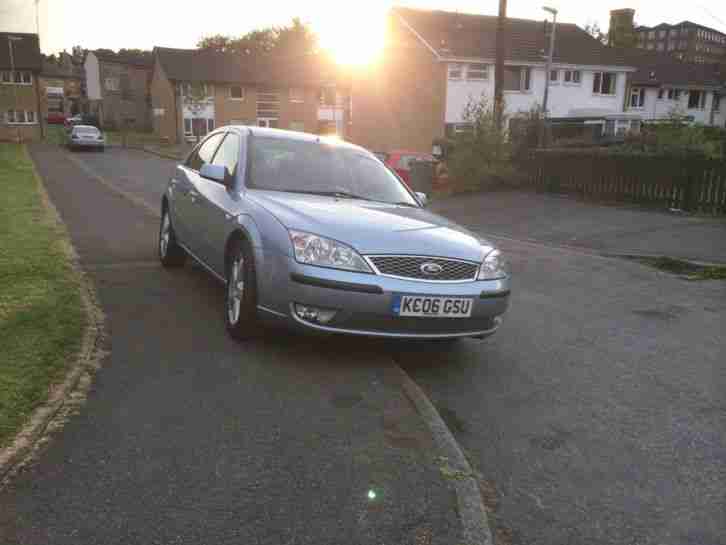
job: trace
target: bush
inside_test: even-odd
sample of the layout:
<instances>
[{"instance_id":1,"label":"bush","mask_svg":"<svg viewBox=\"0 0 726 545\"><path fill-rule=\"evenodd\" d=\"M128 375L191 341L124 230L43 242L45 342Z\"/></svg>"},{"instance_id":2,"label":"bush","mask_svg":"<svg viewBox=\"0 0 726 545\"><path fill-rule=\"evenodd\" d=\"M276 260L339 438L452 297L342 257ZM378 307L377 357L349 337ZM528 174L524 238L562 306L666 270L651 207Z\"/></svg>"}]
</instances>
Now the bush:
<instances>
[{"instance_id":1,"label":"bush","mask_svg":"<svg viewBox=\"0 0 726 545\"><path fill-rule=\"evenodd\" d=\"M464 109L463 122L470 127L468 131L459 133L454 137L453 149L451 149L448 161L448 168L455 190L464 191L492 187L504 183L515 174L510 158L510 150L503 131L497 129L493 107L483 95L479 100L471 99Z\"/></svg>"},{"instance_id":2,"label":"bush","mask_svg":"<svg viewBox=\"0 0 726 545\"><path fill-rule=\"evenodd\" d=\"M620 148L627 151L652 153L657 155L698 156L714 159L724 159L724 143L726 139L726 132L721 129L696 125L690 125L677 118L673 118L667 122L644 125L639 134L631 134L627 135L625 142Z\"/></svg>"}]
</instances>

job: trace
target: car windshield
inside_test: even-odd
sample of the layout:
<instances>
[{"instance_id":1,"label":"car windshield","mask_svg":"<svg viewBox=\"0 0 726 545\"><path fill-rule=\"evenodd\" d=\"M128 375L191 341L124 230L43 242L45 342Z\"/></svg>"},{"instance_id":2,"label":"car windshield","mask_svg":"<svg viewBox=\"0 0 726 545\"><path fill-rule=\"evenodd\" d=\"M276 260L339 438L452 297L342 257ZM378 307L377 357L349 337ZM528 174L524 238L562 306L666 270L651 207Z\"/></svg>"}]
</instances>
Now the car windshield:
<instances>
[{"instance_id":1,"label":"car windshield","mask_svg":"<svg viewBox=\"0 0 726 545\"><path fill-rule=\"evenodd\" d=\"M95 136L99 134L99 130L93 127L76 127L74 130L75 133L82 136Z\"/></svg>"},{"instance_id":2,"label":"car windshield","mask_svg":"<svg viewBox=\"0 0 726 545\"><path fill-rule=\"evenodd\" d=\"M269 137L256 137L252 138L249 188L329 195L344 198L356 198L401 205L418 206L417 202L405 186L383 164L368 153L323 141L315 142Z\"/></svg>"}]
</instances>

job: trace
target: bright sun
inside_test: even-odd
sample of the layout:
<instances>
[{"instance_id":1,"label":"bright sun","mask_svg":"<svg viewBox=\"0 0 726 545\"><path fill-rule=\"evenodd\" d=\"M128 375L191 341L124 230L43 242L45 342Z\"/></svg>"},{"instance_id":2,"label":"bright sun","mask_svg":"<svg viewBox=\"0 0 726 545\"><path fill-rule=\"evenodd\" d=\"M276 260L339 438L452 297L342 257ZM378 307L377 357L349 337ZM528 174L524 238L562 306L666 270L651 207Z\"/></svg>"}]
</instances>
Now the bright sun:
<instances>
[{"instance_id":1,"label":"bright sun","mask_svg":"<svg viewBox=\"0 0 726 545\"><path fill-rule=\"evenodd\" d=\"M385 26L385 10L369 9L352 14L349 20L342 19L339 14L332 17L321 17L318 24L313 25L320 37L321 47L331 53L339 64L352 65L362 65L374 62L381 52L384 44Z\"/></svg>"}]
</instances>

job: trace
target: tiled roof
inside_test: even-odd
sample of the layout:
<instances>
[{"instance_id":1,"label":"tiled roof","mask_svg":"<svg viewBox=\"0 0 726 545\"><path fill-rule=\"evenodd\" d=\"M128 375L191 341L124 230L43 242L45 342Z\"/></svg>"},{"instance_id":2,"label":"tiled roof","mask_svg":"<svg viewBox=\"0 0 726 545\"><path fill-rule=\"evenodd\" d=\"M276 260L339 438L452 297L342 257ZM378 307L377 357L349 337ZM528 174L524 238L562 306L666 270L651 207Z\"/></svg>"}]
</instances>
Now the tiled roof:
<instances>
[{"instance_id":1,"label":"tiled roof","mask_svg":"<svg viewBox=\"0 0 726 545\"><path fill-rule=\"evenodd\" d=\"M22 39L17 40L13 40L13 54L14 66L18 69L37 71L41 71L41 56L37 34L19 33L6 33L0 33L0 68L7 69L11 68L10 53L8 43L9 37L17 37Z\"/></svg>"},{"instance_id":2,"label":"tiled roof","mask_svg":"<svg viewBox=\"0 0 726 545\"><path fill-rule=\"evenodd\" d=\"M153 56L126 55L117 53L111 54L99 51L93 51L100 62L111 62L135 66L141 68L151 68L153 65Z\"/></svg>"},{"instance_id":3,"label":"tiled roof","mask_svg":"<svg viewBox=\"0 0 726 545\"><path fill-rule=\"evenodd\" d=\"M632 84L647 85L668 85L722 87L726 84L726 71L715 64L702 64L688 63L679 61L668 54L645 51L637 49L623 50L623 54L628 58L630 63L638 69L632 76Z\"/></svg>"},{"instance_id":4,"label":"tiled roof","mask_svg":"<svg viewBox=\"0 0 726 545\"><path fill-rule=\"evenodd\" d=\"M393 16L399 16L419 34L441 57L464 57L490 59L495 58L497 17L407 8L393 8ZM560 63L590 65L629 66L625 59L619 51L605 46L575 24L557 23L554 62ZM543 21L507 18L505 22L505 60L539 63L544 62L544 53L549 46Z\"/></svg>"},{"instance_id":5,"label":"tiled roof","mask_svg":"<svg viewBox=\"0 0 726 545\"><path fill-rule=\"evenodd\" d=\"M264 58L206 50L176 49L156 47L154 51L167 77L172 80L185 81L269 84L285 84L293 86L318 85L335 80L336 74L333 64L318 55L302 55L297 57L279 58Z\"/></svg>"}]
</instances>

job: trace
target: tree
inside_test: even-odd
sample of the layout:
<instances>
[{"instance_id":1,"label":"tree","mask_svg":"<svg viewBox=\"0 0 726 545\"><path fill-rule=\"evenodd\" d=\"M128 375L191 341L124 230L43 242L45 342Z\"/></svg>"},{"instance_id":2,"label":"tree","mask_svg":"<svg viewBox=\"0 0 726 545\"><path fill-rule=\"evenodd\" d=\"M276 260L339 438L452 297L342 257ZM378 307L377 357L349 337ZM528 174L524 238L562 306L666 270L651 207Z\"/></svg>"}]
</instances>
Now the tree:
<instances>
[{"instance_id":1,"label":"tree","mask_svg":"<svg viewBox=\"0 0 726 545\"><path fill-rule=\"evenodd\" d=\"M238 38L218 34L204 37L197 43L197 48L229 53L229 52L252 56L271 55L289 55L310 53L316 50L318 45L318 37L311 29L298 18L293 18L290 25L278 27L267 27L253 30Z\"/></svg>"},{"instance_id":2,"label":"tree","mask_svg":"<svg viewBox=\"0 0 726 545\"><path fill-rule=\"evenodd\" d=\"M607 33L603 33L600 28L598 23L596 21L586 24L584 30L593 37L602 43L602 44L607 45L608 41L608 37Z\"/></svg>"}]
</instances>

